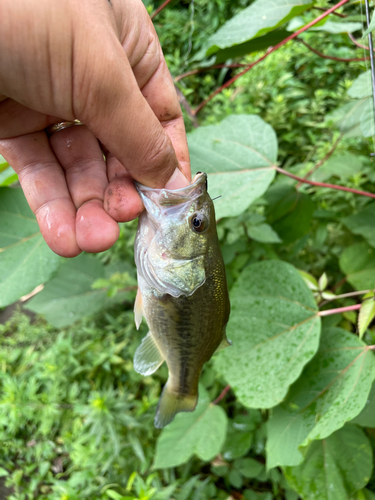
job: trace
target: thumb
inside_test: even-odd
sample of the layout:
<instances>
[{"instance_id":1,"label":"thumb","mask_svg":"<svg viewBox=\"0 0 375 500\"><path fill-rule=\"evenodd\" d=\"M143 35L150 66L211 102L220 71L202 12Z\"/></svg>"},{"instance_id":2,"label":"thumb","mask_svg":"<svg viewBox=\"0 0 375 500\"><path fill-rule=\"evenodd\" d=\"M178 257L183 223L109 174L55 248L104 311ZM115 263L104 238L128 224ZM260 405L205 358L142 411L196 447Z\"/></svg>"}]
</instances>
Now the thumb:
<instances>
[{"instance_id":1,"label":"thumb","mask_svg":"<svg viewBox=\"0 0 375 500\"><path fill-rule=\"evenodd\" d=\"M164 187L170 178L173 186L167 186L172 188L181 183L181 179L176 171L179 165L171 140L152 110L139 88L128 60L120 44L116 42L105 50L101 49L99 58L84 65L91 74L79 73L79 63L77 63L77 69L73 92L73 103L75 116L84 123L120 162L125 168L132 178L145 185L156 188Z\"/></svg>"}]
</instances>

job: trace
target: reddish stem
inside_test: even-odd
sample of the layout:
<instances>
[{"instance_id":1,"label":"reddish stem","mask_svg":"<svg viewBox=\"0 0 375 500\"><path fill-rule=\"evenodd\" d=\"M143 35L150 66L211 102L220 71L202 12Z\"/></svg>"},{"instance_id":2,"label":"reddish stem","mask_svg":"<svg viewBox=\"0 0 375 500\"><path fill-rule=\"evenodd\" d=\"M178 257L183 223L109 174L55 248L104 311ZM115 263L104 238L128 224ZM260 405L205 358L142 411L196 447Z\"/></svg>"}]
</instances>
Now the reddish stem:
<instances>
[{"instance_id":1,"label":"reddish stem","mask_svg":"<svg viewBox=\"0 0 375 500\"><path fill-rule=\"evenodd\" d=\"M347 306L339 308L331 309L323 311L319 311L318 314L318 316L327 316L335 314L337 314L350 311L358 310L361 308L361 304L354 304L356 305Z\"/></svg>"},{"instance_id":2,"label":"reddish stem","mask_svg":"<svg viewBox=\"0 0 375 500\"><path fill-rule=\"evenodd\" d=\"M375 194L350 188L333 184L318 182L313 181L297 176L286 171L281 168L276 166L275 168L277 172L292 178L300 182L309 184L313 186L333 189L343 191L349 192L360 195L368 197L375 199Z\"/></svg>"},{"instance_id":3,"label":"reddish stem","mask_svg":"<svg viewBox=\"0 0 375 500\"><path fill-rule=\"evenodd\" d=\"M230 385L227 385L222 391L218 397L211 403L215 405L217 404L223 399L231 388Z\"/></svg>"},{"instance_id":4,"label":"reddish stem","mask_svg":"<svg viewBox=\"0 0 375 500\"><path fill-rule=\"evenodd\" d=\"M342 58L331 56L326 55L319 51L315 49L303 40L299 38L297 40L301 42L304 45L311 51L317 55L322 58L336 61L341 62L355 62L368 60L370 59L369 57L357 58Z\"/></svg>"},{"instance_id":5,"label":"reddish stem","mask_svg":"<svg viewBox=\"0 0 375 500\"><path fill-rule=\"evenodd\" d=\"M359 43L354 37L351 33L348 33L349 37L356 46L362 49L369 50L369 47L366 46Z\"/></svg>"},{"instance_id":6,"label":"reddish stem","mask_svg":"<svg viewBox=\"0 0 375 500\"><path fill-rule=\"evenodd\" d=\"M168 4L173 0L165 0L151 15L151 20L153 20Z\"/></svg>"},{"instance_id":7,"label":"reddish stem","mask_svg":"<svg viewBox=\"0 0 375 500\"><path fill-rule=\"evenodd\" d=\"M228 87L238 79L245 74L257 64L264 60L269 55L277 50L284 45L289 41L295 38L312 26L318 23L318 22L326 17L335 10L343 5L350 0L342 0L336 4L336 5L329 9L312 21L283 40L273 47L270 47L266 53L253 63L248 66L242 71L233 77L220 87L217 89L209 96L196 107L193 113L196 114L211 100L218 94L223 90Z\"/></svg>"}]
</instances>

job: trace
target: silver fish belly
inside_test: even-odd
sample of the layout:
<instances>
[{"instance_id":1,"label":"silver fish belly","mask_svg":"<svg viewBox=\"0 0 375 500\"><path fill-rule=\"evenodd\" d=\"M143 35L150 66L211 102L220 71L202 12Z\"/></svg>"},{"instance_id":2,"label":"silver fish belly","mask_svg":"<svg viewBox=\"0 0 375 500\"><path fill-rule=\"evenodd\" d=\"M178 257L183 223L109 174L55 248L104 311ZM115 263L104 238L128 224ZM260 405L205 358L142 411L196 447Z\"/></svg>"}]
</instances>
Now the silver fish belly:
<instances>
[{"instance_id":1,"label":"silver fish belly","mask_svg":"<svg viewBox=\"0 0 375 500\"><path fill-rule=\"evenodd\" d=\"M209 360L215 351L231 344L226 338L225 329L229 318L230 308L224 265L218 241L213 203L207 192L207 174L198 173L190 186L176 190L154 189L135 184L145 206L145 211L140 215L135 245L135 256L138 278L138 291L135 306L135 321L138 328L144 315L150 330L135 353L134 370L144 375L151 375L166 360L169 372L169 377L161 396L155 418L155 426L161 428L170 423L178 412L195 410L197 402L199 377L204 363Z\"/></svg>"}]
</instances>

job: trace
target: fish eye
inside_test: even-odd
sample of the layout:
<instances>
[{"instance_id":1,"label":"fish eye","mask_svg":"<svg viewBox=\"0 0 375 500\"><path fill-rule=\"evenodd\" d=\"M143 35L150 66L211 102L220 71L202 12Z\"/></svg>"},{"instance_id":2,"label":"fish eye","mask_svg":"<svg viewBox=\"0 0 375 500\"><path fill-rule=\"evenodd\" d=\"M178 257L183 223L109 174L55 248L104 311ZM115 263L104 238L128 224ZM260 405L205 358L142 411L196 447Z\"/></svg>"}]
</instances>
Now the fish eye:
<instances>
[{"instance_id":1,"label":"fish eye","mask_svg":"<svg viewBox=\"0 0 375 500\"><path fill-rule=\"evenodd\" d=\"M191 217L191 226L194 231L199 233L204 231L206 229L207 225L207 221L205 217L201 214L197 213Z\"/></svg>"}]
</instances>

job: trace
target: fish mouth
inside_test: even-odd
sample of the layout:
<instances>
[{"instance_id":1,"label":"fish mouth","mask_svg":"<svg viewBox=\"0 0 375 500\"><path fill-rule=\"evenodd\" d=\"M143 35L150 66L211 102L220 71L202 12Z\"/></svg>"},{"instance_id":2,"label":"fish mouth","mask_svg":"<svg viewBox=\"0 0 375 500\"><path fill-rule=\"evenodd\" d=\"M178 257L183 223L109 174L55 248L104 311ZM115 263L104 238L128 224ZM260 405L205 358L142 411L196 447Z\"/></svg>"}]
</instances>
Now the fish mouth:
<instances>
[{"instance_id":1,"label":"fish mouth","mask_svg":"<svg viewBox=\"0 0 375 500\"><path fill-rule=\"evenodd\" d=\"M141 196L142 200L146 197L156 202L156 201L161 205L174 205L191 201L197 198L207 191L207 174L199 171L194 177L191 184L185 187L173 190L163 188L157 189L148 187L134 181L137 190Z\"/></svg>"}]
</instances>

